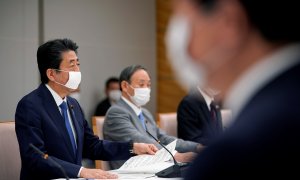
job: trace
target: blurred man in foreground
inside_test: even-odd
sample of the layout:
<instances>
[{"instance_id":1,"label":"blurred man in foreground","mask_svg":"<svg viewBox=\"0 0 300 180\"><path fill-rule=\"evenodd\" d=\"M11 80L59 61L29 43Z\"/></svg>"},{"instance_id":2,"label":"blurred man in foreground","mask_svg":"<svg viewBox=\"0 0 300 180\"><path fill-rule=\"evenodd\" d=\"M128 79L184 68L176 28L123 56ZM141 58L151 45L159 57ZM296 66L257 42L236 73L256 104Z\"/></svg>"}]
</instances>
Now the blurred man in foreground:
<instances>
[{"instance_id":1,"label":"blurred man in foreground","mask_svg":"<svg viewBox=\"0 0 300 180\"><path fill-rule=\"evenodd\" d=\"M187 174L186 179L239 179L263 177L273 178L280 175L286 177L299 178L298 167L294 165L299 163L300 155L300 113L299 109L300 105L300 29L298 24L299 10L298 2L290 0L285 1L275 0L270 1L252 0L176 0L174 4L174 13L168 30L167 41L168 51L172 64L178 75L180 81L183 85L200 81L209 86L221 90L225 99L225 107L232 109L235 116L235 122L217 141L208 146L197 158Z\"/></svg>"}]
</instances>

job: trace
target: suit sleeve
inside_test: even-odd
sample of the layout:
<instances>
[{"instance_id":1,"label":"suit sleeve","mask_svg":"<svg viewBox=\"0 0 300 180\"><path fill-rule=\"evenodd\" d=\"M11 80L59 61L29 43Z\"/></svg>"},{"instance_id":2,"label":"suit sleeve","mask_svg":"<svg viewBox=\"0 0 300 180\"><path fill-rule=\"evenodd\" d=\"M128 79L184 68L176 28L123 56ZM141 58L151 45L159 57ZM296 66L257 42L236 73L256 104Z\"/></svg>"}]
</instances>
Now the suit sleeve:
<instances>
[{"instance_id":1,"label":"suit sleeve","mask_svg":"<svg viewBox=\"0 0 300 180\"><path fill-rule=\"evenodd\" d=\"M83 139L84 137L83 144L83 157L96 160L107 160L105 161L111 160L109 161L118 160L127 160L131 155L129 151L129 143L128 141L120 142L116 142L104 140L99 140L99 137L94 135L93 131L92 130L89 126L87 122L84 118L83 112L80 106L76 100L75 100L79 109L76 111L79 111L81 116L81 122L79 122L83 124L83 133L84 131Z\"/></svg>"},{"instance_id":2,"label":"suit sleeve","mask_svg":"<svg viewBox=\"0 0 300 180\"><path fill-rule=\"evenodd\" d=\"M179 152L183 153L184 152L196 152L196 148L198 144L199 143L197 143L190 141L183 140L179 138L178 138L168 135L162 130L158 128L157 129L157 135L159 140L165 145L169 144L170 143L176 139L177 139L176 146L175 150L176 149Z\"/></svg>"},{"instance_id":3,"label":"suit sleeve","mask_svg":"<svg viewBox=\"0 0 300 180\"><path fill-rule=\"evenodd\" d=\"M162 144L167 145L176 139L177 139L176 148L177 151L182 152L188 152L192 151L196 152L196 149L197 143L196 143L189 141L185 141L176 137L168 135L165 131L161 130L157 125L156 122L151 114L147 109L143 109L144 114L145 112L145 117L148 117L149 122L147 124L148 131L157 137ZM146 134L146 138L152 139L150 136ZM157 146L160 148L161 148L158 144ZM157 144L155 141L153 142Z\"/></svg>"}]
</instances>

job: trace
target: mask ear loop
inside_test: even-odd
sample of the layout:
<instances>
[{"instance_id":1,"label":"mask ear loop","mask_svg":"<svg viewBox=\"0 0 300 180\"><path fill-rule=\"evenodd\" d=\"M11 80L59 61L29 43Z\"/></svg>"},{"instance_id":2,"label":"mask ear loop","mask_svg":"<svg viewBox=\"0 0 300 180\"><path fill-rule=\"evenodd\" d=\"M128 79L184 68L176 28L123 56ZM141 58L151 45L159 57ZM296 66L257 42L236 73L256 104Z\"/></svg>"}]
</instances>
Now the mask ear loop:
<instances>
[{"instance_id":1,"label":"mask ear loop","mask_svg":"<svg viewBox=\"0 0 300 180\"><path fill-rule=\"evenodd\" d=\"M127 85L131 88L132 88L135 94L135 89L136 88L132 87L132 85L128 84L130 83L126 81ZM133 97L135 95L130 95L128 91L126 92L129 97Z\"/></svg>"},{"instance_id":2,"label":"mask ear loop","mask_svg":"<svg viewBox=\"0 0 300 180\"><path fill-rule=\"evenodd\" d=\"M60 72L68 72L70 71L67 71L59 69L52 69L52 70ZM64 84L57 82L54 78L54 81L53 82L60 85L65 87L65 84ZM69 72L68 74L68 76L69 76ZM68 78L69 78L69 77L68 77Z\"/></svg>"},{"instance_id":3,"label":"mask ear loop","mask_svg":"<svg viewBox=\"0 0 300 180\"><path fill-rule=\"evenodd\" d=\"M62 72L71 72L69 71L68 71L60 69L52 69L54 70Z\"/></svg>"}]
</instances>

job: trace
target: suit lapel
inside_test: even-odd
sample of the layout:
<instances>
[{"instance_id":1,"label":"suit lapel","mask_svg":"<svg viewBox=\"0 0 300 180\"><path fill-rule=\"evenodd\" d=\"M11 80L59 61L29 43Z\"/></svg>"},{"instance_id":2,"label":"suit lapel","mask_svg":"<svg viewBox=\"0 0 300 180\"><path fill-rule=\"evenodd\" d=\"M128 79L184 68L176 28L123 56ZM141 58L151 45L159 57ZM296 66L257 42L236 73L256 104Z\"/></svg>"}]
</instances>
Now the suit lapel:
<instances>
[{"instance_id":1,"label":"suit lapel","mask_svg":"<svg viewBox=\"0 0 300 180\"><path fill-rule=\"evenodd\" d=\"M121 106L127 109L131 115L133 119L133 123L137 128L140 132L142 132L146 134L145 130L141 123L140 122L139 118L138 117L132 108L122 99L117 103ZM148 119L144 116L145 117L145 121Z\"/></svg>"},{"instance_id":2,"label":"suit lapel","mask_svg":"<svg viewBox=\"0 0 300 180\"><path fill-rule=\"evenodd\" d=\"M200 106L198 107L202 108L203 111L200 110L199 114L202 114L204 111L204 118L206 122L208 125L207 127L210 132L214 134L220 131L218 130L221 123L220 124L221 117L220 110L221 109L217 108L217 122L213 122L211 115L211 111L210 111L204 98L202 94L197 90L193 93L195 93L197 97L198 98L201 100L199 101L204 103Z\"/></svg>"},{"instance_id":3,"label":"suit lapel","mask_svg":"<svg viewBox=\"0 0 300 180\"><path fill-rule=\"evenodd\" d=\"M65 126L64 120L61 114L57 105L56 104L54 99L52 95L45 85L43 83L40 87L42 92L43 103L48 114L51 118L49 119L54 122L53 123L57 125L56 127L62 138L66 147L70 153L71 154L75 157L73 151L71 142Z\"/></svg>"},{"instance_id":4,"label":"suit lapel","mask_svg":"<svg viewBox=\"0 0 300 180\"><path fill-rule=\"evenodd\" d=\"M201 112L199 113L202 114L200 113L204 112L204 114L205 118L204 118L208 124L211 124L212 120L211 121L211 116L210 111L204 98L200 92L198 90L197 88L196 92L194 92L196 96L196 99L197 97L200 101L201 102L204 104L200 105L200 109L201 108L204 110Z\"/></svg>"}]
</instances>

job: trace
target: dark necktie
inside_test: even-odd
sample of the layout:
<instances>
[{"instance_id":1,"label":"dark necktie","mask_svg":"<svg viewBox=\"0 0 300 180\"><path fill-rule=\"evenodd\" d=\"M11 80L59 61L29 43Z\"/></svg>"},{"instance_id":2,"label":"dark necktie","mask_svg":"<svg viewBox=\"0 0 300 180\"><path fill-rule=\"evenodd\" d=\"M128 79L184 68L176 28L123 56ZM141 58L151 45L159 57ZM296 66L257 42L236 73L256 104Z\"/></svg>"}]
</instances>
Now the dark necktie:
<instances>
[{"instance_id":1,"label":"dark necktie","mask_svg":"<svg viewBox=\"0 0 300 180\"><path fill-rule=\"evenodd\" d=\"M212 119L213 124L217 125L218 117L218 116L217 112L218 114L216 106L214 102L211 102L210 107L211 121Z\"/></svg>"},{"instance_id":2,"label":"dark necktie","mask_svg":"<svg viewBox=\"0 0 300 180\"><path fill-rule=\"evenodd\" d=\"M60 107L62 111L62 115L64 119L66 128L68 132L69 137L72 145L72 148L74 152L75 155L76 153L76 145L74 136L72 130L68 115L67 110L67 106L66 102L63 102L60 106Z\"/></svg>"},{"instance_id":3,"label":"dark necktie","mask_svg":"<svg viewBox=\"0 0 300 180\"><path fill-rule=\"evenodd\" d=\"M145 119L142 112L138 115L138 117L144 129L146 129L145 124Z\"/></svg>"}]
</instances>

